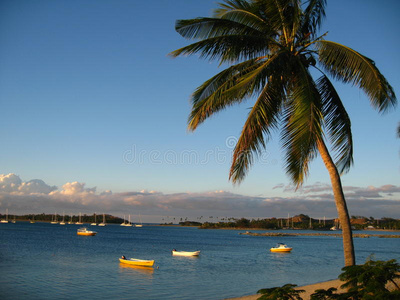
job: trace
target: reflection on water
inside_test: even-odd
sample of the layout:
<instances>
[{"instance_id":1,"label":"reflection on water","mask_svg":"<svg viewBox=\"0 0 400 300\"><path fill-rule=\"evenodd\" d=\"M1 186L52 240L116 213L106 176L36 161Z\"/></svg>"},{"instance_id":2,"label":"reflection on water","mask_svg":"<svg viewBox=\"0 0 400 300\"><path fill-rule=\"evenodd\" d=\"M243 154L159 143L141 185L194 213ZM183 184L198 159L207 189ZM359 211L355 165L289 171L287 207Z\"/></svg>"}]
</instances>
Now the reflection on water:
<instances>
[{"instance_id":1,"label":"reflection on water","mask_svg":"<svg viewBox=\"0 0 400 300\"><path fill-rule=\"evenodd\" d=\"M149 275L150 280L151 279L153 278L154 268L152 267L137 266L120 263L119 266L121 272L125 274L140 274Z\"/></svg>"}]
</instances>

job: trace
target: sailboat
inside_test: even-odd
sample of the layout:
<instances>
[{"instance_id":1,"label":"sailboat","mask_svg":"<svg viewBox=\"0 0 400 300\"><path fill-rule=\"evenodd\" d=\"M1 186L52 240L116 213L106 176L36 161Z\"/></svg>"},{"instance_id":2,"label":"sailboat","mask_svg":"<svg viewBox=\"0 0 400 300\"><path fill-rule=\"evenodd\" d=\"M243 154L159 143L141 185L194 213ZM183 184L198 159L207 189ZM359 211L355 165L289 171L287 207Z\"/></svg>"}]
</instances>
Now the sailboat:
<instances>
[{"instance_id":1,"label":"sailboat","mask_svg":"<svg viewBox=\"0 0 400 300\"><path fill-rule=\"evenodd\" d=\"M133 226L131 222L130 215L129 216L129 220L125 225L125 226L132 227Z\"/></svg>"},{"instance_id":2,"label":"sailboat","mask_svg":"<svg viewBox=\"0 0 400 300\"><path fill-rule=\"evenodd\" d=\"M63 213L63 218L61 222L58 224L62 225L66 225L65 220L65 213Z\"/></svg>"},{"instance_id":3,"label":"sailboat","mask_svg":"<svg viewBox=\"0 0 400 300\"><path fill-rule=\"evenodd\" d=\"M55 212L54 217L55 218L52 218L51 224L58 224L57 216Z\"/></svg>"},{"instance_id":4,"label":"sailboat","mask_svg":"<svg viewBox=\"0 0 400 300\"><path fill-rule=\"evenodd\" d=\"M124 214L124 219L123 223L120 224L120 226L127 226L125 218L126 217Z\"/></svg>"},{"instance_id":5,"label":"sailboat","mask_svg":"<svg viewBox=\"0 0 400 300\"><path fill-rule=\"evenodd\" d=\"M16 223L16 215L14 215L14 219L10 222L15 223Z\"/></svg>"},{"instance_id":6,"label":"sailboat","mask_svg":"<svg viewBox=\"0 0 400 300\"><path fill-rule=\"evenodd\" d=\"M100 226L106 226L105 218L105 214L103 214L103 222L97 225Z\"/></svg>"},{"instance_id":7,"label":"sailboat","mask_svg":"<svg viewBox=\"0 0 400 300\"><path fill-rule=\"evenodd\" d=\"M30 219L30 223L33 224L35 223L34 216L33 214L32 219L31 221Z\"/></svg>"},{"instance_id":8,"label":"sailboat","mask_svg":"<svg viewBox=\"0 0 400 300\"><path fill-rule=\"evenodd\" d=\"M94 215L94 222L89 225L93 226L97 226L96 217L96 212Z\"/></svg>"},{"instance_id":9,"label":"sailboat","mask_svg":"<svg viewBox=\"0 0 400 300\"><path fill-rule=\"evenodd\" d=\"M69 224L73 224L73 217L71 213L70 220L68 223Z\"/></svg>"},{"instance_id":10,"label":"sailboat","mask_svg":"<svg viewBox=\"0 0 400 300\"><path fill-rule=\"evenodd\" d=\"M135 227L142 227L143 226L142 223L141 219L141 215L139 215L140 223L141 224L135 224Z\"/></svg>"},{"instance_id":11,"label":"sailboat","mask_svg":"<svg viewBox=\"0 0 400 300\"><path fill-rule=\"evenodd\" d=\"M79 221L74 224L80 225L84 224L81 222L81 212L79 216Z\"/></svg>"},{"instance_id":12,"label":"sailboat","mask_svg":"<svg viewBox=\"0 0 400 300\"><path fill-rule=\"evenodd\" d=\"M6 209L6 219L2 219L0 222L1 223L9 223L8 218L8 209Z\"/></svg>"},{"instance_id":13,"label":"sailboat","mask_svg":"<svg viewBox=\"0 0 400 300\"><path fill-rule=\"evenodd\" d=\"M339 230L339 221L340 220L336 219L334 221L334 226L329 229L333 231Z\"/></svg>"}]
</instances>

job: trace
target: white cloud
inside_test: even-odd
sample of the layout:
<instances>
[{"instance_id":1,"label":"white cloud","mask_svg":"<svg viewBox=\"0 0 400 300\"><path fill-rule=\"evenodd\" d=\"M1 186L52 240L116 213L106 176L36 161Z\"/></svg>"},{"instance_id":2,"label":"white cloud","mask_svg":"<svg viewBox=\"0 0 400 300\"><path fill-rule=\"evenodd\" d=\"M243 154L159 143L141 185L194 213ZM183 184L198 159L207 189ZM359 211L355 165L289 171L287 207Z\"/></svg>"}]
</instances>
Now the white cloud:
<instances>
[{"instance_id":1,"label":"white cloud","mask_svg":"<svg viewBox=\"0 0 400 300\"><path fill-rule=\"evenodd\" d=\"M96 191L96 187L92 188L85 188L85 183L80 183L76 181L74 182L69 182L63 185L61 191L56 191L50 194L58 194L58 193L62 195L75 195L90 194L94 194Z\"/></svg>"},{"instance_id":2,"label":"white cloud","mask_svg":"<svg viewBox=\"0 0 400 300\"><path fill-rule=\"evenodd\" d=\"M181 193L165 194L161 192L144 190L119 193L113 193L108 190L101 193L96 193L96 187L86 187L85 183L71 182L65 183L59 191L55 186L50 186L41 180L36 179L24 182L16 174L9 174L0 176L0 209L5 206L15 213L51 213L55 211L75 214L79 212L90 214L95 212L119 215L128 214L184 216L213 216L244 217L248 218L279 217L303 213L315 217L335 217L337 214L331 190L329 184L319 183L306 186L296 192L285 192L285 197L277 197L273 195L267 197L243 195L221 190L198 193ZM378 187L371 186L365 187L344 187L346 198L351 215L358 215L399 218L400 214L399 186L389 185ZM290 187L281 184L276 187L286 191L290 191Z\"/></svg>"},{"instance_id":3,"label":"white cloud","mask_svg":"<svg viewBox=\"0 0 400 300\"><path fill-rule=\"evenodd\" d=\"M39 179L34 179L27 182L22 182L18 189L18 190L24 194L48 194L57 189L57 187L55 186L50 186L48 185L43 181Z\"/></svg>"},{"instance_id":4,"label":"white cloud","mask_svg":"<svg viewBox=\"0 0 400 300\"><path fill-rule=\"evenodd\" d=\"M38 179L34 179L27 182L23 182L19 176L12 173L6 175L4 174L0 174L0 193L4 193L25 194L27 195L32 194L48 194L58 188L55 186L50 186L46 184L43 180Z\"/></svg>"},{"instance_id":5,"label":"white cloud","mask_svg":"<svg viewBox=\"0 0 400 300\"><path fill-rule=\"evenodd\" d=\"M12 173L6 175L2 174L0 176L0 191L3 192L7 192L9 193L18 191L18 187L21 185L22 181L18 176Z\"/></svg>"}]
</instances>

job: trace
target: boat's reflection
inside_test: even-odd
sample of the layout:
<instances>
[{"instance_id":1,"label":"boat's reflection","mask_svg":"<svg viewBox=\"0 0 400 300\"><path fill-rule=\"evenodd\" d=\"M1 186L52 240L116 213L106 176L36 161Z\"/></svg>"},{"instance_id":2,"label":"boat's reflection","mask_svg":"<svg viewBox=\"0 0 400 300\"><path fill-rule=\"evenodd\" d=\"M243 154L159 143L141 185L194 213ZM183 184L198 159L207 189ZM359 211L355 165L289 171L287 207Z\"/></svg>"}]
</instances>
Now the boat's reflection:
<instances>
[{"instance_id":1,"label":"boat's reflection","mask_svg":"<svg viewBox=\"0 0 400 300\"><path fill-rule=\"evenodd\" d=\"M199 256L182 256L172 255L172 258L178 260L182 259L183 260L196 260L200 258Z\"/></svg>"},{"instance_id":2,"label":"boat's reflection","mask_svg":"<svg viewBox=\"0 0 400 300\"><path fill-rule=\"evenodd\" d=\"M119 266L121 271L128 273L144 274L150 276L151 278L154 272L154 268L152 267L137 266L120 263Z\"/></svg>"}]
</instances>

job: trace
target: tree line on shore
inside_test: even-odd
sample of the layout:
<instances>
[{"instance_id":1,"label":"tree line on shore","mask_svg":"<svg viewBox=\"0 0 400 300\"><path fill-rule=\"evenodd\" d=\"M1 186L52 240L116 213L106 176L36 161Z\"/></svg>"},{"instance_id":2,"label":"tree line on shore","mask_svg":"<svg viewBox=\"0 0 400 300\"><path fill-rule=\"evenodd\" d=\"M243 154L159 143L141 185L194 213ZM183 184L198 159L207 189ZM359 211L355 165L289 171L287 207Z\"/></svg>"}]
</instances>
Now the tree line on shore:
<instances>
[{"instance_id":1,"label":"tree line on shore","mask_svg":"<svg viewBox=\"0 0 400 300\"><path fill-rule=\"evenodd\" d=\"M71 215L49 214L42 213L40 214L34 214L16 215L8 216L9 220L15 218L16 221L32 221L32 220L40 222L50 222L55 220L60 221L64 220L66 222L76 222L80 219L82 223L88 223L101 222L103 219L103 215L95 215L97 214L89 215L85 214L79 215ZM121 223L124 221L122 218L114 216L109 214L105 214L104 217L106 223ZM0 215L0 219L6 219L6 215Z\"/></svg>"},{"instance_id":2,"label":"tree line on shore","mask_svg":"<svg viewBox=\"0 0 400 300\"><path fill-rule=\"evenodd\" d=\"M309 217L308 215L301 214L288 218L267 218L263 219L231 218L225 218L224 220L215 222L207 221L203 222L187 220L187 217L183 222L182 218L178 225L185 226L196 226L203 229L243 228L264 229L301 229L324 230L328 230L334 227L340 228L340 225L336 219L318 219ZM41 222L50 222L55 220L69 222L77 222L81 217L81 222L86 223L102 222L103 215L89 215L85 214L81 215L71 215L49 214L42 213L40 214L10 215L7 218L19 221L28 221L33 220ZM384 217L380 219L376 219L372 217L356 216L352 216L351 221L354 229L358 230L367 229L375 229L400 230L400 219ZM122 218L108 214L104 214L105 222L111 224L119 224L125 221ZM6 219L6 215L0 214L0 219ZM172 225L173 223L166 224L163 225Z\"/></svg>"},{"instance_id":3,"label":"tree line on shore","mask_svg":"<svg viewBox=\"0 0 400 300\"><path fill-rule=\"evenodd\" d=\"M234 228L283 229L306 229L319 230L340 229L340 224L337 219L315 219L303 214L302 214L289 218L277 218L255 219L238 218L240 219L231 218L226 222L211 222L207 221L202 223L198 222L188 221L178 223L183 226L198 226L203 229ZM381 219L375 219L372 217L369 218L361 216L352 216L351 221L354 230L370 229L380 229L395 230L400 229L400 219L389 218L385 217Z\"/></svg>"}]
</instances>

